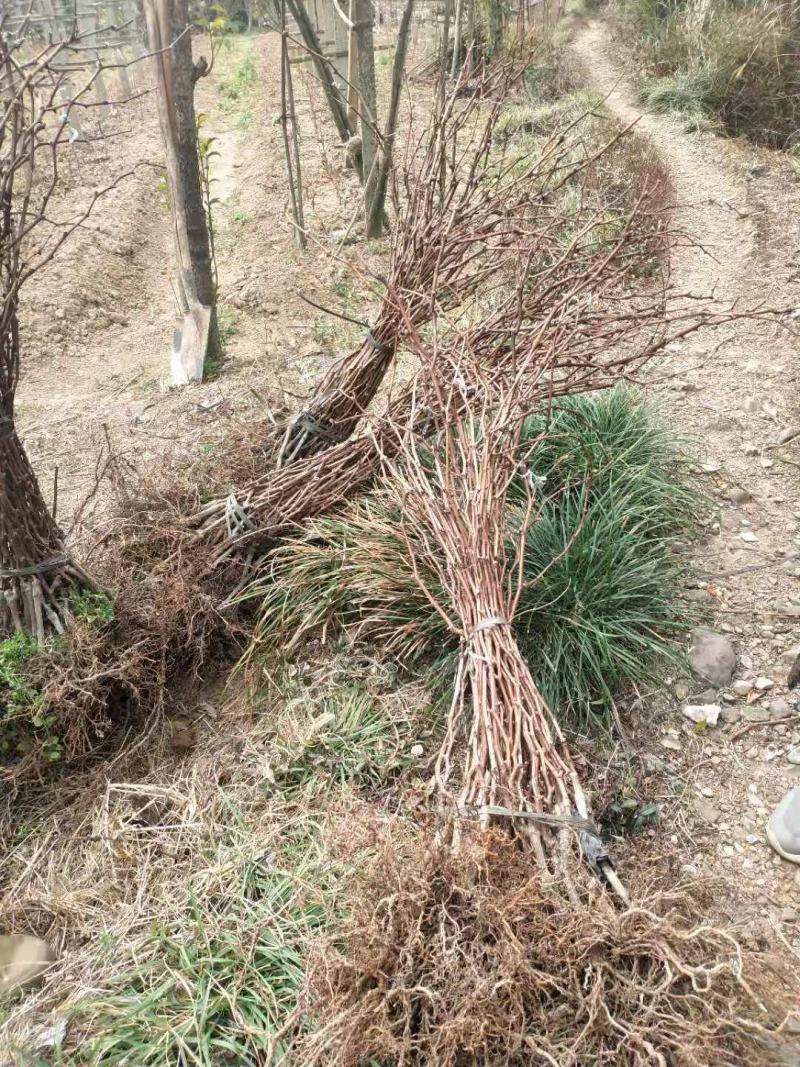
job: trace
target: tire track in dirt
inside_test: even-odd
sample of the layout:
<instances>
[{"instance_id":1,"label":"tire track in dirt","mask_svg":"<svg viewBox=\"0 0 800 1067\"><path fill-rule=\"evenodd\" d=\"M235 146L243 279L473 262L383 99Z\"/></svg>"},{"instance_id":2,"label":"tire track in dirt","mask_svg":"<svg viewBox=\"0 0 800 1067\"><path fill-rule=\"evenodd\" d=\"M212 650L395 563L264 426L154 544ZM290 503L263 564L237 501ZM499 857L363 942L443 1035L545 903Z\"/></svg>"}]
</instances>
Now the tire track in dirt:
<instances>
[{"instance_id":1,"label":"tire track in dirt","mask_svg":"<svg viewBox=\"0 0 800 1067\"><path fill-rule=\"evenodd\" d=\"M773 855L764 838L764 823L780 798L798 779L786 753L800 742L800 718L790 725L770 722L799 710L796 693L785 688L788 666L800 642L800 552L796 442L776 449L782 430L797 424L798 347L796 334L768 322L744 321L700 333L668 347L669 356L653 369L650 391L703 465L704 490L716 495L714 519L702 530L691 550L693 579L684 592L688 600L699 602L714 627L729 634L739 656L736 679L770 678L775 684L751 703L733 702L725 707L725 726L704 736L694 733L680 711L687 695L676 686L646 708L655 765L684 791L671 831L694 868L723 874L727 889L719 910L746 923L745 938L755 947L800 948L800 868ZM715 295L722 302L788 308L800 306L796 259L800 238L786 223L800 206L797 184L782 158L709 134L687 134L675 118L643 112L612 54L606 28L596 21L581 25L569 49L588 86L605 96L608 109L651 140L669 174L675 193L674 228L681 235L670 256L673 291ZM750 719L759 725L735 742L731 735ZM717 693L691 694L716 701Z\"/></svg>"}]
</instances>

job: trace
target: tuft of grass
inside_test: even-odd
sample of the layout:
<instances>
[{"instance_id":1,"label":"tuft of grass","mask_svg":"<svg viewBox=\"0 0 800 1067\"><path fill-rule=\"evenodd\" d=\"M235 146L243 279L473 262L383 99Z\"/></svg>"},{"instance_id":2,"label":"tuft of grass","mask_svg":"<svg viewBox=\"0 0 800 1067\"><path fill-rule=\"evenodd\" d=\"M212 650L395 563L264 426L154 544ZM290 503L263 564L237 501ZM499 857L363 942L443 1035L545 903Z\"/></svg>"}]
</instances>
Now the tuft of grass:
<instances>
[{"instance_id":1,"label":"tuft of grass","mask_svg":"<svg viewBox=\"0 0 800 1067\"><path fill-rule=\"evenodd\" d=\"M795 142L800 124L800 52L796 46L800 24L800 8L797 4L765 5L747 0L671 0L617 0L615 18L619 39L634 50L643 72L643 99L659 110L673 110L688 116L694 125L711 116L730 132L773 147L786 148Z\"/></svg>"},{"instance_id":2,"label":"tuft of grass","mask_svg":"<svg viewBox=\"0 0 800 1067\"><path fill-rule=\"evenodd\" d=\"M105 593L88 590L73 592L71 599L71 609L77 621L101 625L114 620L114 609L112 601Z\"/></svg>"},{"instance_id":3,"label":"tuft of grass","mask_svg":"<svg viewBox=\"0 0 800 1067\"><path fill-rule=\"evenodd\" d=\"M353 786L368 790L381 789L410 764L407 739L409 721L387 715L374 696L357 684L338 688L317 702L302 697L289 703L280 723L280 731L274 740L276 754L271 768L277 785L282 790L312 789L316 792Z\"/></svg>"},{"instance_id":4,"label":"tuft of grass","mask_svg":"<svg viewBox=\"0 0 800 1067\"><path fill-rule=\"evenodd\" d=\"M673 598L678 572L673 540L689 528L696 501L683 476L674 440L633 391L619 387L607 393L563 400L550 411L535 412L524 424L520 460L526 470L509 491L507 555L512 559L520 533L526 480L536 485L542 504L524 536L524 582L515 623L516 635L540 687L559 713L601 721L613 706L614 696L626 686L650 677L659 662L679 657L669 638L686 629L685 610ZM390 490L355 505L342 515L316 521L277 555L271 580L249 591L263 601L255 648L291 646L313 631L339 628L350 640L375 642L384 655L408 664L431 663L430 678L440 692L450 684L458 639L417 583L402 533L402 509ZM421 576L435 598L440 594L432 567L421 566Z\"/></svg>"},{"instance_id":5,"label":"tuft of grass","mask_svg":"<svg viewBox=\"0 0 800 1067\"><path fill-rule=\"evenodd\" d=\"M110 981L108 988L77 1004L71 1023L88 1035L75 1054L75 1063L146 1067L185 1063L203 1067L231 1064L253 1067L266 1063L271 1038L295 1009L304 974L303 945L325 917L323 902L314 899L301 870L292 874L276 865L271 855L256 855L231 871L229 867L217 884L189 884L185 906L172 921L157 919L133 955L136 964ZM278 1040L271 1063L280 1062L287 1048Z\"/></svg>"},{"instance_id":6,"label":"tuft of grass","mask_svg":"<svg viewBox=\"0 0 800 1067\"><path fill-rule=\"evenodd\" d=\"M233 210L231 217L232 222L239 226L245 227L248 226L254 222L254 215L250 212L243 208L240 207Z\"/></svg>"},{"instance_id":7,"label":"tuft of grass","mask_svg":"<svg viewBox=\"0 0 800 1067\"><path fill-rule=\"evenodd\" d=\"M238 102L255 86L258 77L255 53L250 48L241 59L233 72L228 76L220 80L217 87L219 93L223 100L232 103Z\"/></svg>"},{"instance_id":8,"label":"tuft of grass","mask_svg":"<svg viewBox=\"0 0 800 1067\"><path fill-rule=\"evenodd\" d=\"M680 72L667 76L646 81L641 87L640 99L655 111L660 113L677 112L687 117L690 128L697 128L710 118L718 109L722 101L714 70L706 66L694 71Z\"/></svg>"},{"instance_id":9,"label":"tuft of grass","mask_svg":"<svg viewBox=\"0 0 800 1067\"><path fill-rule=\"evenodd\" d=\"M19 745L21 720L30 720L35 715L40 696L39 690L32 685L24 667L35 655L38 649L37 640L24 633L17 633L0 642L0 756L14 753Z\"/></svg>"}]
</instances>

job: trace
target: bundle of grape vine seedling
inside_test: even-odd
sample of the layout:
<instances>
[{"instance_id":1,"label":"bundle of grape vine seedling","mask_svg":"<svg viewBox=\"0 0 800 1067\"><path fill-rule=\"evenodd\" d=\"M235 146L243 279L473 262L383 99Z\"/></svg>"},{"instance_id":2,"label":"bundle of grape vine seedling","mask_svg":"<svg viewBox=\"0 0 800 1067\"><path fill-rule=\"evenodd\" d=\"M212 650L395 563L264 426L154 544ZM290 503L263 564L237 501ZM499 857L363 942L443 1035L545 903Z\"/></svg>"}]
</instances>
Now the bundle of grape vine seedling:
<instances>
[{"instance_id":1,"label":"bundle of grape vine seedling","mask_svg":"<svg viewBox=\"0 0 800 1067\"><path fill-rule=\"evenodd\" d=\"M562 725L538 689L512 626L521 596L570 550L571 540L533 576L522 565L526 532L543 516L547 490L529 472L528 455L546 444L548 419L560 400L630 379L669 342L733 316L670 290L665 261L652 268L667 240L658 190L645 188L607 212L586 208L580 189L597 154L576 153L572 127L542 140L527 159L492 136L513 71L496 67L466 97L457 85L402 168L390 261L377 316L358 348L332 368L304 411L271 434L263 449L264 473L201 504L191 493L141 495L118 538L117 637L103 656L91 648L91 701L102 701L97 679L118 679L120 640L128 646L126 690L139 692L138 664L161 695L188 669L198 669L221 640L247 631L246 612L265 598L280 575L281 544L314 532L308 523L372 492L388 502L409 571L458 648L428 820L379 819L340 925L310 962L305 998L279 1038L296 1044L297 1063L453 1065L457 1064L646 1065L774 1063L781 1047L782 1000L763 973L748 973L736 939L701 918L697 889L645 886L636 867L616 870L592 815L590 782L581 782ZM298 639L274 627L266 611L255 630L250 656ZM541 433L522 437L530 413L543 416ZM380 405L377 399L392 370L395 378ZM71 692L80 693L85 683L71 677Z\"/></svg>"},{"instance_id":2,"label":"bundle of grape vine seedling","mask_svg":"<svg viewBox=\"0 0 800 1067\"><path fill-rule=\"evenodd\" d=\"M392 518L421 593L459 646L434 783L435 800L428 825L401 817L374 820L370 855L357 876L343 921L310 963L305 999L281 1034L303 1063L502 1064L768 1064L781 1054L786 1007L768 971L748 968L734 936L701 919L701 889L658 883L646 858L617 871L591 811L591 782L582 784L561 724L542 696L514 635L515 613L525 585L540 580L558 557L530 576L523 567L525 536L548 502L536 478L526 477L529 454L546 443L547 429L523 442L523 425L532 412L555 411L561 399L630 378L669 341L730 318L671 291L665 279L641 283L658 231L647 189L620 220L578 208L566 219L554 190L563 160L563 142L544 151L521 186L500 153L482 151L482 173L499 176L493 188L504 204L504 255L487 286L453 274L445 302L439 303L435 270L428 273L427 301L393 275L382 316L391 308L394 352L402 346L417 370L392 390L382 414L365 410L393 359L382 351L361 391L348 376L348 391L363 407L348 411L348 437L266 474L236 496L236 523L223 519L231 502L214 501L195 518L198 539L211 541L218 565L238 556L260 573L230 601L266 601L250 656L298 640L270 616L269 591L282 572L276 540L315 534L310 518L337 509L356 495L372 492ZM301 620L299 629L310 633L329 621L324 599L318 616ZM515 493L514 520L509 538L508 502Z\"/></svg>"}]
</instances>

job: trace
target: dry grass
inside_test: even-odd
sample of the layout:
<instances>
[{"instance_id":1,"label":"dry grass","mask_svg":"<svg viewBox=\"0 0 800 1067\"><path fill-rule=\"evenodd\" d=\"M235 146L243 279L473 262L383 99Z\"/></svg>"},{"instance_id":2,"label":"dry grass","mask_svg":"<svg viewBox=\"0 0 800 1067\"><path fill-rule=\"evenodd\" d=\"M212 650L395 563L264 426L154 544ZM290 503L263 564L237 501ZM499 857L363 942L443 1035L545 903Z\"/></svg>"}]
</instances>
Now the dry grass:
<instances>
[{"instance_id":1,"label":"dry grass","mask_svg":"<svg viewBox=\"0 0 800 1067\"><path fill-rule=\"evenodd\" d=\"M800 54L797 41L800 13L796 0L785 3L732 3L727 0L664 4L654 0L621 0L617 7L618 36L627 48L633 47L644 74L643 97L658 110L673 110L686 115L692 127L710 121L725 129L771 147L791 148L800 134Z\"/></svg>"},{"instance_id":2,"label":"dry grass","mask_svg":"<svg viewBox=\"0 0 800 1067\"><path fill-rule=\"evenodd\" d=\"M299 662L255 692L207 693L197 750L181 761L170 750L166 732L153 731L139 749L7 804L0 813L0 838L5 845L0 867L0 922L3 927L44 936L60 956L40 993L0 1005L0 1063L23 1047L71 1064L178 1064L183 1054L193 1063L217 1067L226 1049L236 1064L265 1064L269 1039L292 1011L302 984L306 949L335 909L339 884L350 877L352 862L329 857L324 830L328 820L354 803L395 804L399 789L413 792L421 761L410 751L428 732L419 688L398 689L391 673L329 657ZM55 1022L61 1036L54 1051L45 1047Z\"/></svg>"}]
</instances>

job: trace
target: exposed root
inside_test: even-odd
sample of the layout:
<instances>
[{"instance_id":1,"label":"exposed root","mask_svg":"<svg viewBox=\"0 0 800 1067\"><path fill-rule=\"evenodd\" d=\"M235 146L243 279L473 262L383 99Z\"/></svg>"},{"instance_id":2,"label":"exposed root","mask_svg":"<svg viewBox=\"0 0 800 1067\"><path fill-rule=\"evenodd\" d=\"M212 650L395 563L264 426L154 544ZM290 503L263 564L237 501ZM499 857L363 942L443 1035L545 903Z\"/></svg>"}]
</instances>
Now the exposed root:
<instances>
[{"instance_id":1,"label":"exposed root","mask_svg":"<svg viewBox=\"0 0 800 1067\"><path fill-rule=\"evenodd\" d=\"M350 1066L372 1062L439 1067L474 1064L647 1067L777 1064L781 1047L789 1043L778 1032L786 1008L776 1000L763 968L759 973L731 935L706 923L707 886L689 885L643 897L647 902L619 911L597 891L584 893L576 907L557 881L548 880L524 852L500 831L463 833L457 852L435 841L429 831L415 832L406 824L407 833L384 837L349 896L350 916L311 962L304 1007L313 1029L299 1042L296 1063Z\"/></svg>"}]
</instances>

